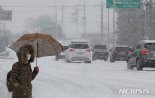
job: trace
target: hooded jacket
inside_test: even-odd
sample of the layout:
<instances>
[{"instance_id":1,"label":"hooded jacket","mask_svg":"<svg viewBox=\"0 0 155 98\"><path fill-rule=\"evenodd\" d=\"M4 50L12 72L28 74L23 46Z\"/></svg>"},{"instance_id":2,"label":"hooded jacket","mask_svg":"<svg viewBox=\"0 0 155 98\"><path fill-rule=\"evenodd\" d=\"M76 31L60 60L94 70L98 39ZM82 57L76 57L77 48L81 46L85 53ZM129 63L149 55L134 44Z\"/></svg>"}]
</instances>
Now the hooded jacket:
<instances>
[{"instance_id":1,"label":"hooded jacket","mask_svg":"<svg viewBox=\"0 0 155 98\"><path fill-rule=\"evenodd\" d=\"M31 98L32 94L32 86L31 81L35 78L38 73L38 72L33 71L32 73L31 63L30 65L30 63L34 61L34 50L32 46L28 45L21 47L17 53L18 61L19 62L14 63L12 67L11 76L11 83L14 87L13 93L12 94L12 98ZM29 61L27 61L27 57L26 55L28 51L29 51L29 52L31 55L31 57Z\"/></svg>"}]
</instances>

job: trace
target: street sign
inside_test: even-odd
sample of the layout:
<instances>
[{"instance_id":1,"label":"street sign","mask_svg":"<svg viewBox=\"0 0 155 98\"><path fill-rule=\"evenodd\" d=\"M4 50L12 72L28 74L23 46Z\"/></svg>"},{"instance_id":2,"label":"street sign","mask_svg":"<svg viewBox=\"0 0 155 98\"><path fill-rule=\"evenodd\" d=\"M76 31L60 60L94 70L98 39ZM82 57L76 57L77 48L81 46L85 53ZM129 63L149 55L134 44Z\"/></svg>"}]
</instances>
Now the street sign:
<instances>
[{"instance_id":1,"label":"street sign","mask_svg":"<svg viewBox=\"0 0 155 98\"><path fill-rule=\"evenodd\" d=\"M105 2L107 2L106 6L108 7L106 8L140 8L141 0L108 0Z\"/></svg>"},{"instance_id":2,"label":"street sign","mask_svg":"<svg viewBox=\"0 0 155 98\"><path fill-rule=\"evenodd\" d=\"M0 7L0 20L3 21L12 21L12 11L10 10L5 10Z\"/></svg>"}]
</instances>

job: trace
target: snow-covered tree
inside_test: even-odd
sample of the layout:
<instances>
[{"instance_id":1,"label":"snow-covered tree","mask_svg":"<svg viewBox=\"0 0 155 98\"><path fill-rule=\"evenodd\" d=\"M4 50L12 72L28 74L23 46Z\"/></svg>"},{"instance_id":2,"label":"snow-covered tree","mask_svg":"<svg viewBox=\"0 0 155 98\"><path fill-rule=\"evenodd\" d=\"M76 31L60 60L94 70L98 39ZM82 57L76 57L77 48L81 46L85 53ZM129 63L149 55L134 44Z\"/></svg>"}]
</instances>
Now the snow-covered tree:
<instances>
[{"instance_id":1,"label":"snow-covered tree","mask_svg":"<svg viewBox=\"0 0 155 98\"><path fill-rule=\"evenodd\" d=\"M63 39L65 36L65 34L64 34L60 25L55 22L57 21L55 21L50 17L52 16L48 16L44 15L36 19L31 18L27 20L25 26L29 32L35 33L33 32L38 32L51 35L54 37L58 38L59 39Z\"/></svg>"}]
</instances>

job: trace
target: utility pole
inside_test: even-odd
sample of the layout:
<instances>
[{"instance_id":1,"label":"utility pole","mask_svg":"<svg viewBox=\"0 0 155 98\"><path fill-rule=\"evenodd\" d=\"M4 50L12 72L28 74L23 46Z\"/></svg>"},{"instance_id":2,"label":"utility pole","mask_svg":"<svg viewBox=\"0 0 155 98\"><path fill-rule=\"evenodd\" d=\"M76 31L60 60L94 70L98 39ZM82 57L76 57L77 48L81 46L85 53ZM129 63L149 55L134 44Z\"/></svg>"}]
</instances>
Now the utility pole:
<instances>
[{"instance_id":1,"label":"utility pole","mask_svg":"<svg viewBox=\"0 0 155 98\"><path fill-rule=\"evenodd\" d=\"M4 21L4 34L6 31L6 23Z\"/></svg>"},{"instance_id":2,"label":"utility pole","mask_svg":"<svg viewBox=\"0 0 155 98\"><path fill-rule=\"evenodd\" d=\"M36 26L37 24L37 28L36 29L38 30L36 30L38 34L39 30L39 24L37 22Z\"/></svg>"},{"instance_id":3,"label":"utility pole","mask_svg":"<svg viewBox=\"0 0 155 98\"><path fill-rule=\"evenodd\" d=\"M64 16L64 9L63 0L62 0L62 4L61 11L61 22L62 30L63 32L63 28Z\"/></svg>"},{"instance_id":4,"label":"utility pole","mask_svg":"<svg viewBox=\"0 0 155 98\"><path fill-rule=\"evenodd\" d=\"M152 4L153 6L152 0L150 0L149 12L150 14L149 13L150 17L150 27L149 38L151 41L152 37L151 39L152 33L152 8L153 10Z\"/></svg>"},{"instance_id":5,"label":"utility pole","mask_svg":"<svg viewBox=\"0 0 155 98\"><path fill-rule=\"evenodd\" d=\"M1 21L0 23L0 30L2 30L2 27L3 23Z\"/></svg>"},{"instance_id":6,"label":"utility pole","mask_svg":"<svg viewBox=\"0 0 155 98\"><path fill-rule=\"evenodd\" d=\"M76 28L76 33L78 34L79 33L78 28L78 24L79 14L79 10L77 6L74 7L75 12L73 13L72 14L73 17L71 18L73 18L72 23L74 23Z\"/></svg>"},{"instance_id":7,"label":"utility pole","mask_svg":"<svg viewBox=\"0 0 155 98\"><path fill-rule=\"evenodd\" d=\"M86 4L85 0L84 1L84 32L86 35Z\"/></svg>"},{"instance_id":8,"label":"utility pole","mask_svg":"<svg viewBox=\"0 0 155 98\"><path fill-rule=\"evenodd\" d=\"M144 26L145 33L145 37L147 37L147 39L151 39L152 25L152 3L153 5L152 0L145 0L144 5L145 3L145 28Z\"/></svg>"},{"instance_id":9,"label":"utility pole","mask_svg":"<svg viewBox=\"0 0 155 98\"><path fill-rule=\"evenodd\" d=\"M57 1L55 0L55 8L56 20L55 33L55 38L59 37L57 35L58 32L57 31L58 26L57 28L58 24L57 13Z\"/></svg>"},{"instance_id":10,"label":"utility pole","mask_svg":"<svg viewBox=\"0 0 155 98\"><path fill-rule=\"evenodd\" d=\"M127 38L127 34L128 32L129 34L131 30L130 29L131 25L130 18L130 11L131 11L128 7L127 12L127 33L124 32L125 33L124 36L125 40Z\"/></svg>"},{"instance_id":11,"label":"utility pole","mask_svg":"<svg viewBox=\"0 0 155 98\"><path fill-rule=\"evenodd\" d=\"M113 49L114 47L116 42L116 38L115 35L116 35L115 32L116 34L115 29L115 8L113 8ZM114 7L116 2L115 0L114 0L113 1Z\"/></svg>"},{"instance_id":12,"label":"utility pole","mask_svg":"<svg viewBox=\"0 0 155 98\"><path fill-rule=\"evenodd\" d=\"M101 45L103 42L103 1L101 0L101 32L100 30L101 38Z\"/></svg>"},{"instance_id":13,"label":"utility pole","mask_svg":"<svg viewBox=\"0 0 155 98\"><path fill-rule=\"evenodd\" d=\"M116 42L115 37L115 9L113 9L113 47L114 47Z\"/></svg>"},{"instance_id":14,"label":"utility pole","mask_svg":"<svg viewBox=\"0 0 155 98\"><path fill-rule=\"evenodd\" d=\"M79 15L79 11L77 7L74 9L76 9L75 13L76 17L75 15L76 20L75 25L76 23L76 33L78 34L79 33L78 26Z\"/></svg>"},{"instance_id":15,"label":"utility pole","mask_svg":"<svg viewBox=\"0 0 155 98\"><path fill-rule=\"evenodd\" d=\"M109 49L110 44L109 41L109 34L110 36L109 32L110 34L109 22L109 7L108 10L108 51Z\"/></svg>"}]
</instances>

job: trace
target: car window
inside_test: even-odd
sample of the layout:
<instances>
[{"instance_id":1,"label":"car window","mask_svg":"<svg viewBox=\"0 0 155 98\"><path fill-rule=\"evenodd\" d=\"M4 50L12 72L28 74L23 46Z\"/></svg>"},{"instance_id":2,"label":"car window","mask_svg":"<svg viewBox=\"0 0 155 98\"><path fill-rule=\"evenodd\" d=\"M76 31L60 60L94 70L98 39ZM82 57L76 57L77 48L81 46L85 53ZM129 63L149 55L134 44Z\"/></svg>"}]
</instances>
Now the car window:
<instances>
[{"instance_id":1,"label":"car window","mask_svg":"<svg viewBox=\"0 0 155 98\"><path fill-rule=\"evenodd\" d=\"M88 44L73 44L72 43L71 48L80 49L85 49L89 48Z\"/></svg>"},{"instance_id":2,"label":"car window","mask_svg":"<svg viewBox=\"0 0 155 98\"><path fill-rule=\"evenodd\" d=\"M128 47L116 47L115 50L118 51L127 51L128 49Z\"/></svg>"},{"instance_id":3,"label":"car window","mask_svg":"<svg viewBox=\"0 0 155 98\"><path fill-rule=\"evenodd\" d=\"M144 48L146 48L150 50L151 51L155 51L155 43L148 43L144 45Z\"/></svg>"},{"instance_id":4,"label":"car window","mask_svg":"<svg viewBox=\"0 0 155 98\"><path fill-rule=\"evenodd\" d=\"M97 49L106 49L106 46L104 45L95 45L94 48Z\"/></svg>"}]
</instances>

